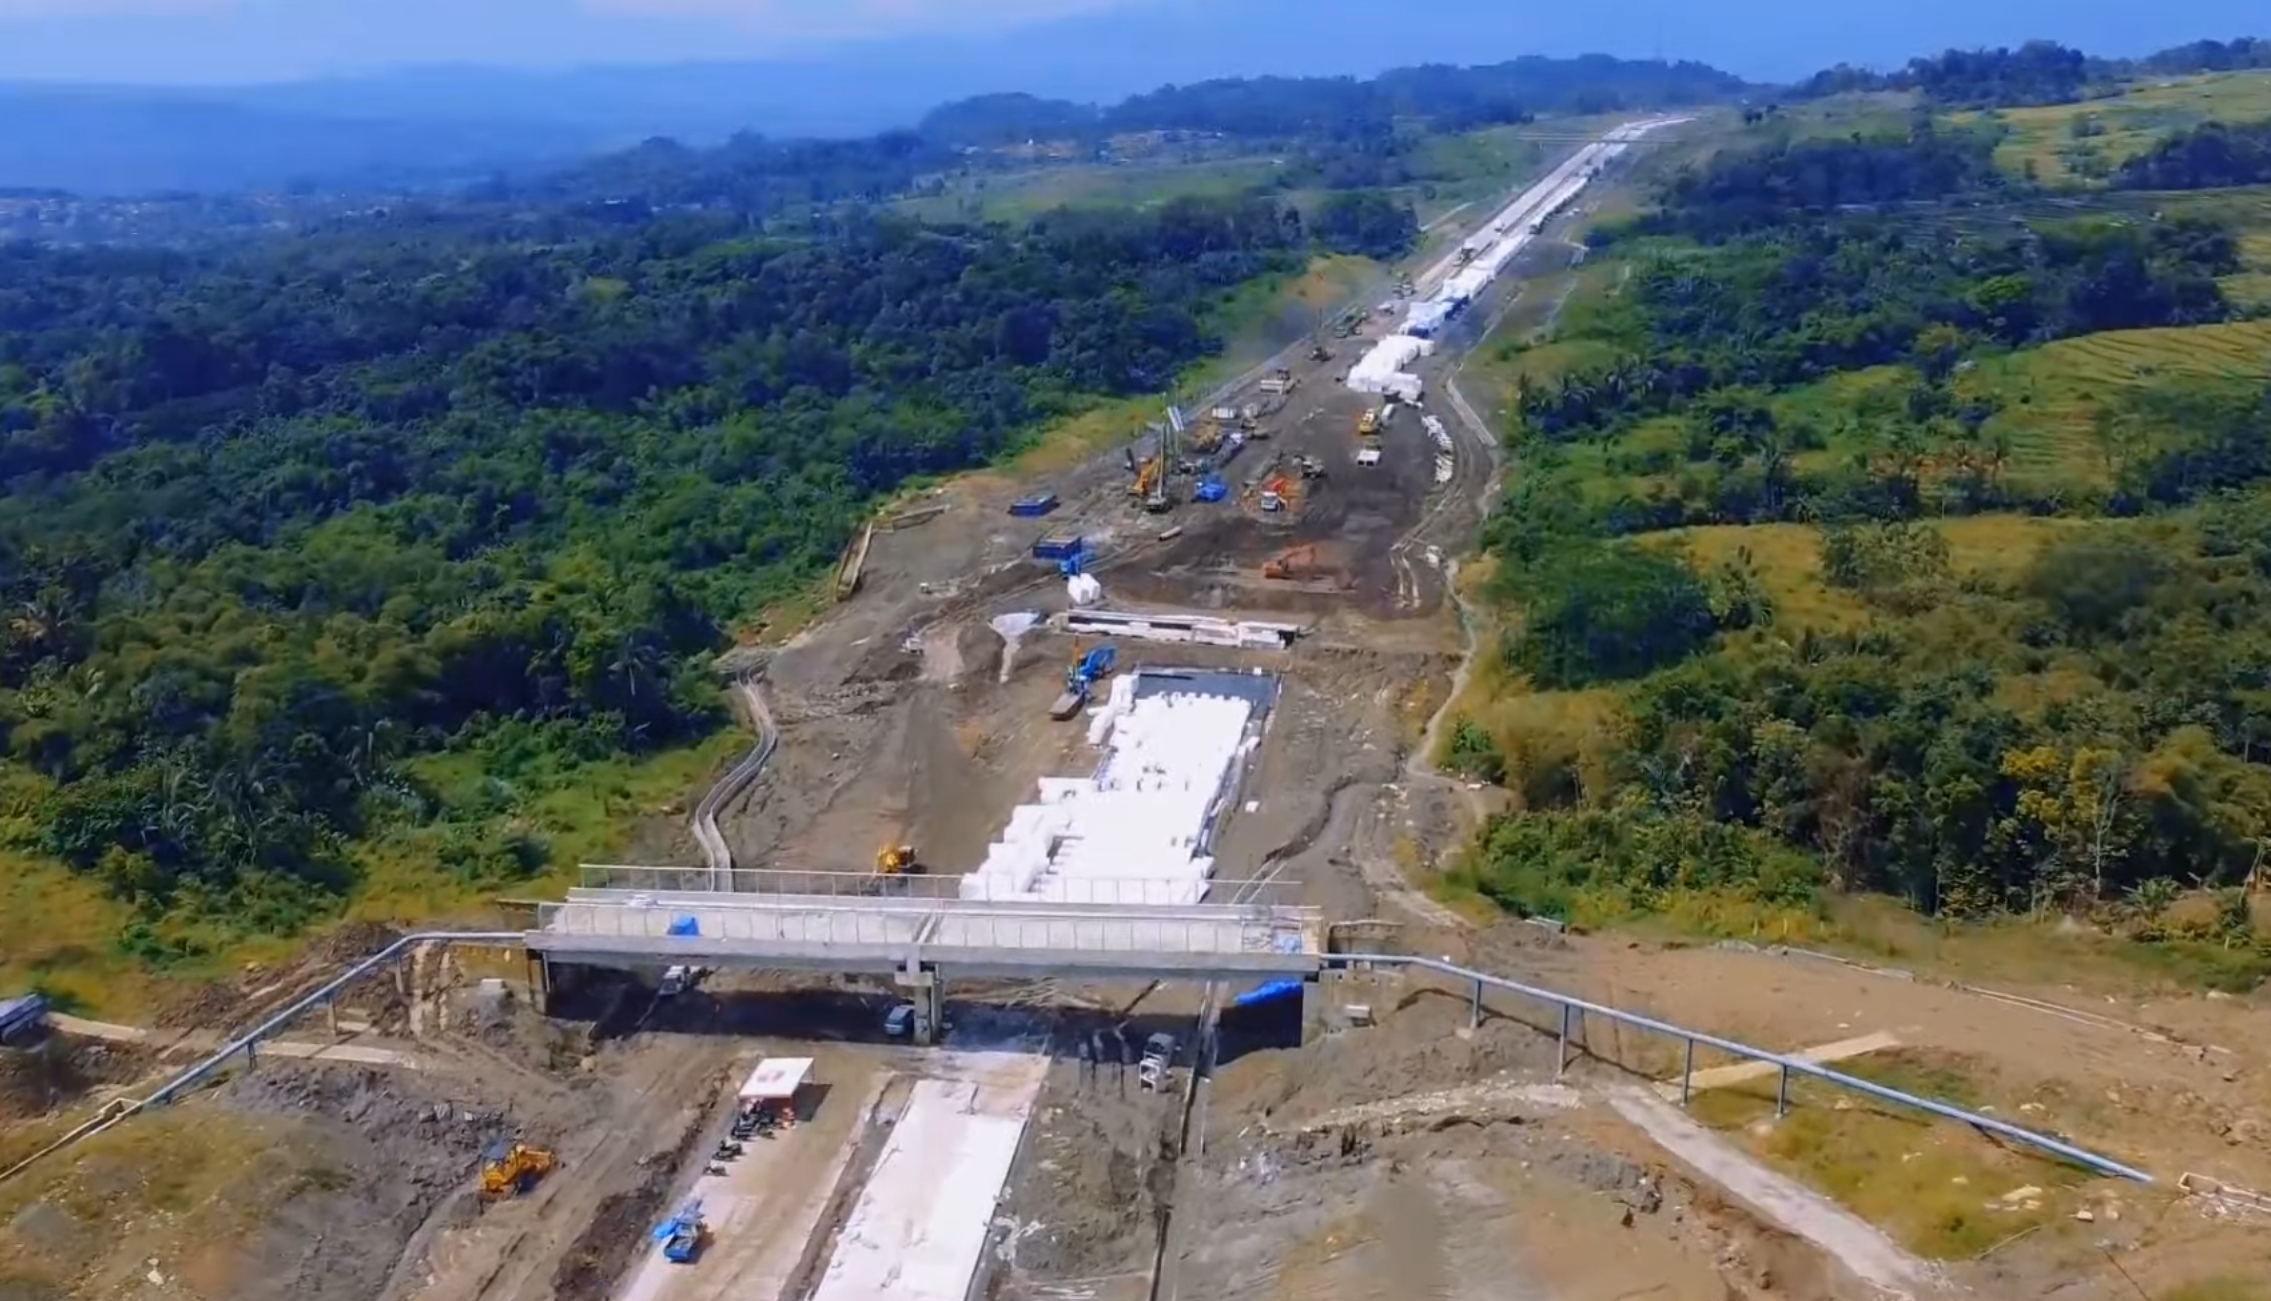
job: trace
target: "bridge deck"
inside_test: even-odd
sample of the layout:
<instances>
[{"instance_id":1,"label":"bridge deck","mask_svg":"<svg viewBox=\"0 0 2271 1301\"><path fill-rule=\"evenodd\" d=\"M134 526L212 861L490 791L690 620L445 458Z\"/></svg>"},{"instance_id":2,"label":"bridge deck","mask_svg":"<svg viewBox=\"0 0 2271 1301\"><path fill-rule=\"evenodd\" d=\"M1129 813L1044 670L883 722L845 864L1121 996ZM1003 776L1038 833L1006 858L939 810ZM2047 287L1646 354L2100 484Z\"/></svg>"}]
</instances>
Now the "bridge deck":
<instances>
[{"instance_id":1,"label":"bridge deck","mask_svg":"<svg viewBox=\"0 0 2271 1301\"><path fill-rule=\"evenodd\" d=\"M690 892L631 901L579 890L567 903L543 906L527 947L553 960L608 965L650 965L681 961L754 969L788 968L877 973L917 966L965 974L1029 975L1047 972L1203 978L1312 973L1322 967L1322 920L1313 909L1213 906L1157 907L1076 907L952 900L857 899L823 896L702 895Z\"/></svg>"}]
</instances>

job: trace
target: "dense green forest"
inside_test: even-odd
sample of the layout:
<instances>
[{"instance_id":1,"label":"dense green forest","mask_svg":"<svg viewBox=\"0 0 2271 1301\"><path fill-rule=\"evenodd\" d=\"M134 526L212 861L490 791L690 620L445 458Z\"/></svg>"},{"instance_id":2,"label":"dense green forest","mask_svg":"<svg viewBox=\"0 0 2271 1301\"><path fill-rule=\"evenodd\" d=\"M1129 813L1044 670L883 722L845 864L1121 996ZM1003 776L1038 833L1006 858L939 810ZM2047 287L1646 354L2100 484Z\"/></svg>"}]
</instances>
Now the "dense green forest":
<instances>
[{"instance_id":1,"label":"dense green forest","mask_svg":"<svg viewBox=\"0 0 2271 1301\"><path fill-rule=\"evenodd\" d=\"M2115 183L2122 188L2144 190L2191 190L2271 183L2271 121L2238 124L2206 123L2164 139L2148 152L2125 162L2116 173Z\"/></svg>"},{"instance_id":2,"label":"dense green forest","mask_svg":"<svg viewBox=\"0 0 2271 1301\"><path fill-rule=\"evenodd\" d=\"M0 247L0 744L19 775L8 798L31 801L27 849L92 873L151 912L225 912L236 926L288 929L352 888L348 842L385 824L486 816L422 787L404 761L442 748L477 753L498 791L528 770L675 744L723 721L698 665L728 629L829 562L868 502L911 477L972 466L1102 396L1156 391L1216 345L1206 314L1236 284L1305 263L1313 243L1298 213L1267 199L1177 200L1149 210L1052 213L1021 229L936 227L864 217L804 242L728 235L732 217L651 220L618 230L566 217L540 235L411 217L209 254ZM542 843L472 843L450 868L480 882L505 881L544 866Z\"/></svg>"},{"instance_id":3,"label":"dense green forest","mask_svg":"<svg viewBox=\"0 0 2271 1301\"><path fill-rule=\"evenodd\" d=\"M1478 842L1464 879L1512 908L1591 917L1649 910L1686 891L1806 908L1831 889L1884 891L1940 915L2112 908L2139 938L2208 940L2223 980L2250 981L2271 968L2235 889L2211 917L2167 918L2181 888L2238 886L2261 861L2271 807L2271 390L2259 380L2147 379L2106 402L2096 417L2102 476L2069 482L2017 471L1995 420L2003 393L1981 380L2064 338L2220 322L2232 313L2215 280L2239 267L2234 233L2202 218L1987 221L1968 231L1898 217L1900 200L1998 200L2006 184L1986 163L1991 140L1921 127L1909 136L1768 144L1668 178L1651 211L1599 233L1603 293L1547 344L1563 360L1515 389L1519 473L1485 540L1511 620L1497 669L1511 685L1615 702L1600 727L1457 728L1448 757L1519 796ZM1985 558L1951 556L1950 521L1969 517L1998 542ZM1731 531L1733 544L1693 551L1697 525Z\"/></svg>"},{"instance_id":4,"label":"dense green forest","mask_svg":"<svg viewBox=\"0 0 2271 1301\"><path fill-rule=\"evenodd\" d=\"M1532 56L1492 65L1415 67L1391 70L1369 80L1346 77L1273 77L1227 79L1164 87L1108 107L1013 94L980 97L940 107L916 128L920 137L948 144L981 146L1068 139L1102 141L1116 134L1158 131L1208 133L1267 140L1369 132L1403 122L1448 132L1529 120L1537 114L1589 114L1733 100L1751 88L1742 79L1699 63L1620 59L1592 54L1568 60Z\"/></svg>"}]
</instances>

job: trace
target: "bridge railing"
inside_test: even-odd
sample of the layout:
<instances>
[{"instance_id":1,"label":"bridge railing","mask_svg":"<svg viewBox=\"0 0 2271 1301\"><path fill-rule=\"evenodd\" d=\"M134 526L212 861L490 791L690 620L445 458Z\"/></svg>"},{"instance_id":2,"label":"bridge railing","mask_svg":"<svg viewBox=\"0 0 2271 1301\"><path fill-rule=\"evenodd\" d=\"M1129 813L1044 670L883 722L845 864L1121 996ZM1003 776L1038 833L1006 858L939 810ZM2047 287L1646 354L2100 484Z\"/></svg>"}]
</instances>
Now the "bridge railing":
<instances>
[{"instance_id":1,"label":"bridge railing","mask_svg":"<svg viewBox=\"0 0 2271 1301\"><path fill-rule=\"evenodd\" d=\"M1479 1027L1484 1016L1486 991L1512 993L1543 1004L1557 1018L1561 1069L1569 1064L1573 1036L1583 1036L1582 1019L1594 1017L1670 1039L1683 1047L1679 1099L1683 1108L1691 1100L1697 1047L1702 1046L1741 1060L1766 1064L1777 1077L1776 1115L1787 1113L1792 1077L1808 1078L1881 1101L1963 1124L2024 1145L2107 1176L2148 1184L2155 1181L2150 1174L2047 1134L1838 1071L1807 1060L1737 1042L1642 1015L1435 960L1404 955L1376 954L1333 954L1325 960L1329 968L1403 967L1423 970L1472 986L1472 1023Z\"/></svg>"},{"instance_id":2,"label":"bridge railing","mask_svg":"<svg viewBox=\"0 0 2271 1301\"><path fill-rule=\"evenodd\" d=\"M538 928L558 936L623 940L631 952L651 947L657 963L672 961L671 939L720 940L757 945L825 945L899 949L913 953L928 949L990 949L1143 955L1317 954L1321 928L1310 910L1254 908L1222 910L1212 915L1169 912L1148 915L1130 910L1057 910L1043 913L991 911L978 904L930 912L830 906L749 907L658 904L648 907L572 902L538 906Z\"/></svg>"},{"instance_id":3,"label":"bridge railing","mask_svg":"<svg viewBox=\"0 0 2271 1301\"><path fill-rule=\"evenodd\" d=\"M967 877L947 874L883 875L871 872L807 871L788 869L737 869L717 874L705 868L588 864L579 867L581 889L677 894L717 890L722 883L724 893L865 899L960 900ZM1203 899L1188 899L1186 884L1161 878L1103 878L1061 877L1052 882L1046 903L1071 906L1155 906L1255 904L1290 905L1298 899L1298 884L1274 876L1258 878L1216 878L1208 881ZM997 895L978 894L980 902L1029 902L1028 896L1004 891Z\"/></svg>"}]
</instances>

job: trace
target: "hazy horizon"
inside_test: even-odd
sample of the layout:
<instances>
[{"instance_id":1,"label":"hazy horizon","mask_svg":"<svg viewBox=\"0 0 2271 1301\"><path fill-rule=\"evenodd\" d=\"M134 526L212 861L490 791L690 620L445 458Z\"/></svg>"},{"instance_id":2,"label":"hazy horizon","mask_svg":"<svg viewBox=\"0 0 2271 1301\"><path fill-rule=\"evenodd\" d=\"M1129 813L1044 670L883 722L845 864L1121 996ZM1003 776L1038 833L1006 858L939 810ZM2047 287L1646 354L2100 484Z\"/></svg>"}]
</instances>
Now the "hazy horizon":
<instances>
[{"instance_id":1,"label":"hazy horizon","mask_svg":"<svg viewBox=\"0 0 2271 1301\"><path fill-rule=\"evenodd\" d=\"M1058 44L1110 47L1109 58L1085 51L1113 87L1139 87L1250 72L1363 74L1421 62L1487 63L1526 54L1693 58L1757 80L1789 79L1841 61L1887 67L1936 50L2052 38L2101 54L2131 54L2205 37L2230 38L2265 25L2259 5L2227 0L2176 0L2144 10L2103 0L2009 0L1987 7L1968 0L1926 0L1851 14L1807 0L1725 0L1708 8L1659 0L1617 7L1513 12L1504 0L1440 0L1415 17L1348 0L992 0L974 23L965 0L443 0L0 0L0 81L222 89L437 72L533 73L756 62L828 62L865 54L998 59L999 89L1023 89L1022 76L1043 76ZM1031 64L1019 53L1035 37Z\"/></svg>"}]
</instances>

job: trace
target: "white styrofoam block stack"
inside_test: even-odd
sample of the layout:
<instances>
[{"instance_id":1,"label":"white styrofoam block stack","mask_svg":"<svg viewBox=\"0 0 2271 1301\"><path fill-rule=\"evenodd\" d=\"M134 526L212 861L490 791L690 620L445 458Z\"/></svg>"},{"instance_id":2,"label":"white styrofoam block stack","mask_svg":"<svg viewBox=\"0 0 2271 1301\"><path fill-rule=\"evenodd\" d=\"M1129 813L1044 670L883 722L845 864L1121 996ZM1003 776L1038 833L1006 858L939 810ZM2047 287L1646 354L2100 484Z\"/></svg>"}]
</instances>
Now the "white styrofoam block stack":
<instances>
[{"instance_id":1,"label":"white styrofoam block stack","mask_svg":"<svg viewBox=\"0 0 2271 1301\"><path fill-rule=\"evenodd\" d=\"M1244 700L1176 692L1134 701L1133 675L1116 678L1106 702L1091 721L1091 735L1106 744L1106 757L1094 779L1048 778L1039 783L1038 803L1017 808L981 866L960 884L963 898L1081 904L1191 904L1204 899L1214 863L1201 849L1209 818L1246 750L1252 706Z\"/></svg>"}]
</instances>

